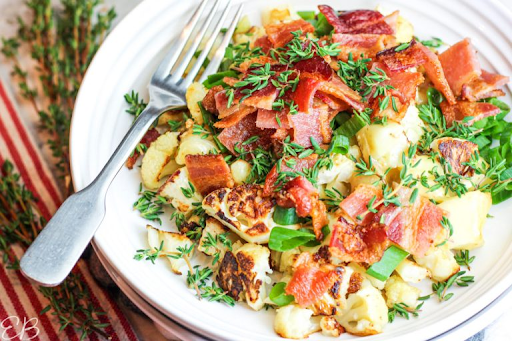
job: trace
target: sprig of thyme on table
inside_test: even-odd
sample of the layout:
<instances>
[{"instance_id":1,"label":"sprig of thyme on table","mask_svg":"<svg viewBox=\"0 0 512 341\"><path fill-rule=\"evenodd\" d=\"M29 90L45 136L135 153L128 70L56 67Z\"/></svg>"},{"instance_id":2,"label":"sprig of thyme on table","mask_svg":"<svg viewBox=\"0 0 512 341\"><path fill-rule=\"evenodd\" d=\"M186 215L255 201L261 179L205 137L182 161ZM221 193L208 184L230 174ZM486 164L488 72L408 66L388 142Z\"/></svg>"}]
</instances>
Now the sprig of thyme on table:
<instances>
[{"instance_id":1,"label":"sprig of thyme on table","mask_svg":"<svg viewBox=\"0 0 512 341\"><path fill-rule=\"evenodd\" d=\"M37 206L37 200L34 196L20 181L20 175L14 172L14 166L6 160L0 169L0 250L2 266L13 271L20 271L19 260L13 251L13 246L18 245L25 249L33 242L46 223ZM79 274L73 273L60 285L52 288L44 287L37 288L48 300L48 305L42 310L40 314L49 313L57 318L62 330L67 327L71 327L82 333L82 339L95 332L107 338L108 334L104 331L108 324L102 323L98 317L105 313L91 301L89 290L83 285L83 280Z\"/></svg>"},{"instance_id":2,"label":"sprig of thyme on table","mask_svg":"<svg viewBox=\"0 0 512 341\"><path fill-rule=\"evenodd\" d=\"M18 80L20 94L30 102L35 112L39 115L41 128L48 136L47 144L52 152L60 176L66 179L68 194L72 192L70 177L69 154L69 129L76 96L84 75L93 57L106 35L116 14L113 9L103 13L98 11L100 0L61 0L62 10L55 11L50 0L28 0L27 5L31 13L31 20L18 19L19 28L17 37L2 38L2 54L12 63L14 79ZM34 69L22 64L22 59L19 54L19 49L26 46L35 64Z\"/></svg>"}]
</instances>

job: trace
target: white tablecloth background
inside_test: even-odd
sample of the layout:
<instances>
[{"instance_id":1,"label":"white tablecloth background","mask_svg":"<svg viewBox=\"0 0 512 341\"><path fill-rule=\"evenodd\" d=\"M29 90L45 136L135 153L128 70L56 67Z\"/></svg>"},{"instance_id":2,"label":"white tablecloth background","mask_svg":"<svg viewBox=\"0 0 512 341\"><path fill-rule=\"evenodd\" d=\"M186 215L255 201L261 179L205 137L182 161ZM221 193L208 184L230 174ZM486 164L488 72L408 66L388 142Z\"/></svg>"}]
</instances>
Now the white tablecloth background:
<instances>
[{"instance_id":1,"label":"white tablecloth background","mask_svg":"<svg viewBox=\"0 0 512 341\"><path fill-rule=\"evenodd\" d=\"M0 0L0 37L9 37L15 34L16 30L16 20L17 16L26 17L29 13L21 0ZM474 337L473 340L491 341L512 340L512 305L502 316L482 332ZM133 324L140 339L144 340L158 341L166 339L156 330L150 320L125 308L125 311L129 319ZM138 4L142 0L104 0L107 5L114 5L118 16L115 22L119 22L126 14ZM17 98L19 104L25 117L25 121L28 122L34 136L39 136L36 128L37 116L25 102L21 99ZM4 79L9 79L9 75L10 69L5 64L3 57L0 57L0 76ZM500 0L506 5L512 10L512 0ZM11 84L11 91L16 92L15 84ZM479 0L467 0L470 1L485 1ZM47 149L45 154L49 155ZM40 141L41 146L43 141Z\"/></svg>"}]
</instances>

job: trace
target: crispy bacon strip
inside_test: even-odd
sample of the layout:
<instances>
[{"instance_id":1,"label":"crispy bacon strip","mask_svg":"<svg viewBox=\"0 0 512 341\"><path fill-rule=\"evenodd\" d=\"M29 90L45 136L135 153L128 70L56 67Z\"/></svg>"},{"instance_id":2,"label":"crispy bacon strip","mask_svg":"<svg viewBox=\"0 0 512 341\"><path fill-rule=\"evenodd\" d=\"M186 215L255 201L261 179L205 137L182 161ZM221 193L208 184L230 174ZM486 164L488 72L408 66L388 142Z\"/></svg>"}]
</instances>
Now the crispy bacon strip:
<instances>
[{"instance_id":1,"label":"crispy bacon strip","mask_svg":"<svg viewBox=\"0 0 512 341\"><path fill-rule=\"evenodd\" d=\"M313 99L316 92L322 83L321 81L316 80L312 78L303 78L299 80L299 81L296 89L293 96L295 102L298 106L298 110L303 113L310 114L312 111Z\"/></svg>"},{"instance_id":2,"label":"crispy bacon strip","mask_svg":"<svg viewBox=\"0 0 512 341\"><path fill-rule=\"evenodd\" d=\"M332 287L334 283L338 280L340 276L334 267L326 265L322 266L312 260L312 256L306 252L300 255L294 265L295 270L291 279L288 283L285 289L286 294L294 296L296 302L302 307L306 307L318 301L328 289Z\"/></svg>"},{"instance_id":3,"label":"crispy bacon strip","mask_svg":"<svg viewBox=\"0 0 512 341\"><path fill-rule=\"evenodd\" d=\"M146 146L147 147L160 136L160 133L154 128L150 128L146 133L141 140L140 143ZM128 158L126 162L126 166L128 169L132 169L140 156L139 152L135 150L132 155Z\"/></svg>"},{"instance_id":4,"label":"crispy bacon strip","mask_svg":"<svg viewBox=\"0 0 512 341\"><path fill-rule=\"evenodd\" d=\"M331 81L323 82L319 87L319 91L322 91L324 93L340 99L354 108L361 111L364 110L365 106L361 101L361 97L358 93L347 86L338 76L334 76Z\"/></svg>"},{"instance_id":5,"label":"crispy bacon strip","mask_svg":"<svg viewBox=\"0 0 512 341\"><path fill-rule=\"evenodd\" d=\"M368 211L368 206L371 200L375 197L374 202L375 203L382 199L382 191L378 188L374 186L362 184L357 187L352 193L341 202L339 206L350 219L355 222L365 225L372 221L375 213L370 212L365 215L362 220L359 220L358 217Z\"/></svg>"},{"instance_id":6,"label":"crispy bacon strip","mask_svg":"<svg viewBox=\"0 0 512 341\"><path fill-rule=\"evenodd\" d=\"M185 163L189 174L190 180L197 190L203 196L205 196L217 189L224 188L232 188L234 185L234 181L231 175L230 169L222 155L187 155L185 158Z\"/></svg>"},{"instance_id":7,"label":"crispy bacon strip","mask_svg":"<svg viewBox=\"0 0 512 341\"><path fill-rule=\"evenodd\" d=\"M288 167L285 162L280 163L281 172L301 172L305 169L312 168L315 164L317 160L317 155L313 154L305 158L290 157L289 159L293 159L295 163L293 168ZM279 175L277 169L277 163L267 175L265 182L263 194L265 196L269 196L273 195L275 190L279 186L276 183Z\"/></svg>"},{"instance_id":8,"label":"crispy bacon strip","mask_svg":"<svg viewBox=\"0 0 512 341\"><path fill-rule=\"evenodd\" d=\"M265 26L265 28L268 38L274 47L282 47L284 46L293 39L292 33L300 30L304 34L316 31L313 26L313 25L302 19L291 21L292 22L273 24Z\"/></svg>"},{"instance_id":9,"label":"crispy bacon strip","mask_svg":"<svg viewBox=\"0 0 512 341\"><path fill-rule=\"evenodd\" d=\"M437 239L439 234L444 230L441 224L443 214L442 210L427 199L419 196L411 205L410 200L413 189L407 188L401 188L397 193L401 206L390 205L386 207L383 206L374 217L374 222L382 222L385 226L387 238L391 241L397 244L410 253L417 256L423 256L426 252Z\"/></svg>"},{"instance_id":10,"label":"crispy bacon strip","mask_svg":"<svg viewBox=\"0 0 512 341\"><path fill-rule=\"evenodd\" d=\"M295 207L298 216L303 217L312 216L314 231L318 241L323 239L322 229L327 223L326 208L324 204L319 198L319 192L309 181L302 176L300 176L286 183L283 190L278 196L277 201L278 205L284 207Z\"/></svg>"},{"instance_id":11,"label":"crispy bacon strip","mask_svg":"<svg viewBox=\"0 0 512 341\"><path fill-rule=\"evenodd\" d=\"M255 150L259 146L265 149L269 149L272 143L271 138L275 131L274 129L261 129L256 126L257 113L253 113L248 115L234 125L222 130L218 137L221 143L234 154L237 155L234 149L235 146L239 146L247 151ZM245 146L241 146L242 143L253 136L260 136L257 141Z\"/></svg>"},{"instance_id":12,"label":"crispy bacon strip","mask_svg":"<svg viewBox=\"0 0 512 341\"><path fill-rule=\"evenodd\" d=\"M501 89L497 89L503 86L509 82L509 77L496 74L492 73L482 70L480 77L462 86L462 97L470 101L474 102L485 98L505 96L505 94Z\"/></svg>"},{"instance_id":13,"label":"crispy bacon strip","mask_svg":"<svg viewBox=\"0 0 512 341\"><path fill-rule=\"evenodd\" d=\"M217 86L212 87L207 93L205 97L203 98L202 103L203 107L208 111L214 114L218 114L218 111L216 106L215 95L220 92L224 90L224 89L221 85L217 85Z\"/></svg>"},{"instance_id":14,"label":"crispy bacon strip","mask_svg":"<svg viewBox=\"0 0 512 341\"><path fill-rule=\"evenodd\" d=\"M459 101L455 104L451 105L443 101L440 106L447 123L447 126L451 126L455 121L463 121L467 117L473 117L470 121L466 122L467 125L471 125L475 122L490 116L494 116L500 113L501 111L498 107L489 103L479 102Z\"/></svg>"},{"instance_id":15,"label":"crispy bacon strip","mask_svg":"<svg viewBox=\"0 0 512 341\"><path fill-rule=\"evenodd\" d=\"M362 54L366 58L374 58L377 54L380 51L394 45L395 41L394 37L390 35L374 34L345 34L337 33L332 35L333 42L340 44L341 51L338 58L344 61L349 60L349 54L351 53L354 60L360 59Z\"/></svg>"},{"instance_id":16,"label":"crispy bacon strip","mask_svg":"<svg viewBox=\"0 0 512 341\"><path fill-rule=\"evenodd\" d=\"M437 55L429 49L420 43L418 44L423 52L426 58L426 62L424 65L425 71L428 77L431 81L436 89L442 93L448 102L452 105L456 103L455 97L448 83L444 74L443 68L441 64Z\"/></svg>"},{"instance_id":17,"label":"crispy bacon strip","mask_svg":"<svg viewBox=\"0 0 512 341\"><path fill-rule=\"evenodd\" d=\"M396 52L396 46L379 52L376 56L378 61L382 63L392 72L404 71L413 67L415 67L425 63L427 60L427 56L423 52L420 46L421 44L412 39L410 46L405 49Z\"/></svg>"},{"instance_id":18,"label":"crispy bacon strip","mask_svg":"<svg viewBox=\"0 0 512 341\"><path fill-rule=\"evenodd\" d=\"M319 144L329 143L331 138L332 132L329 123L330 112L325 109L317 109L315 108L311 114L300 112L294 115L289 114L288 118L293 129L293 141L305 147L312 147L311 137Z\"/></svg>"},{"instance_id":19,"label":"crispy bacon strip","mask_svg":"<svg viewBox=\"0 0 512 341\"><path fill-rule=\"evenodd\" d=\"M239 110L232 114L215 123L214 126L217 128L228 128L235 125L247 116L257 111L257 109L251 106L241 105L240 104L239 109Z\"/></svg>"},{"instance_id":20,"label":"crispy bacon strip","mask_svg":"<svg viewBox=\"0 0 512 341\"><path fill-rule=\"evenodd\" d=\"M313 78L319 81L327 81L331 79L333 72L332 68L321 56L315 56L309 59L298 61L294 66L294 69L300 73L301 78L307 77L308 78Z\"/></svg>"},{"instance_id":21,"label":"crispy bacon strip","mask_svg":"<svg viewBox=\"0 0 512 341\"><path fill-rule=\"evenodd\" d=\"M339 17L338 18L338 14L331 6L325 5L319 5L318 8L321 13L325 16L329 24L333 26L335 32L338 33L348 32L350 30L348 26L348 25L341 21Z\"/></svg>"},{"instance_id":22,"label":"crispy bacon strip","mask_svg":"<svg viewBox=\"0 0 512 341\"><path fill-rule=\"evenodd\" d=\"M470 39L467 38L453 45L441 54L439 56L439 61L440 61L446 78L455 96L461 95L463 85L469 83L478 78L482 72L476 51L472 45Z\"/></svg>"},{"instance_id":23,"label":"crispy bacon strip","mask_svg":"<svg viewBox=\"0 0 512 341\"><path fill-rule=\"evenodd\" d=\"M259 128L284 129L290 129L291 127L288 117L287 111L280 111L260 109L258 111L256 125Z\"/></svg>"}]
</instances>

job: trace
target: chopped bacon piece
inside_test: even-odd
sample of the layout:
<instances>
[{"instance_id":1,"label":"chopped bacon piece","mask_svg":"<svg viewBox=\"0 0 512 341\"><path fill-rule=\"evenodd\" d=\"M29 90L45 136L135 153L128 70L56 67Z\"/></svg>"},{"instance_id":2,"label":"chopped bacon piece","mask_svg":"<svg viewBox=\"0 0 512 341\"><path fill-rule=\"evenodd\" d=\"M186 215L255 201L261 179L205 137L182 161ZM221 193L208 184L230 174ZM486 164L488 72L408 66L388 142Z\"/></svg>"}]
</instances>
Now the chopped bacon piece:
<instances>
[{"instance_id":1,"label":"chopped bacon piece","mask_svg":"<svg viewBox=\"0 0 512 341\"><path fill-rule=\"evenodd\" d=\"M232 188L234 185L234 181L231 175L231 172L229 167L222 155L186 155L185 159L185 163L189 174L190 180L197 190L203 196L205 196L217 189L224 188Z\"/></svg>"},{"instance_id":2,"label":"chopped bacon piece","mask_svg":"<svg viewBox=\"0 0 512 341\"><path fill-rule=\"evenodd\" d=\"M362 9L364 10L356 10L343 12L339 17L344 24L350 28L348 33L358 34L362 33L377 34L385 34L390 35L394 34L393 29L387 24L384 16L378 11L370 10Z\"/></svg>"},{"instance_id":3,"label":"chopped bacon piece","mask_svg":"<svg viewBox=\"0 0 512 341\"><path fill-rule=\"evenodd\" d=\"M202 103L203 107L208 111L214 114L218 114L218 111L216 105L215 95L220 92L224 90L224 89L221 85L217 85L217 86L212 87L207 93L205 97L203 98Z\"/></svg>"},{"instance_id":4,"label":"chopped bacon piece","mask_svg":"<svg viewBox=\"0 0 512 341\"><path fill-rule=\"evenodd\" d=\"M254 42L254 46L255 48L260 47L265 54L269 54L268 53L272 47L272 43L269 39L268 36L264 36L259 38Z\"/></svg>"},{"instance_id":5,"label":"chopped bacon piece","mask_svg":"<svg viewBox=\"0 0 512 341\"><path fill-rule=\"evenodd\" d=\"M322 266L313 261L312 256L306 252L300 255L294 265L295 270L291 279L288 283L285 289L286 294L294 296L296 302L302 307L306 307L318 301L324 294L340 277L336 268L327 266Z\"/></svg>"},{"instance_id":6,"label":"chopped bacon piece","mask_svg":"<svg viewBox=\"0 0 512 341\"><path fill-rule=\"evenodd\" d=\"M271 138L275 131L274 129L261 129L256 126L257 113L253 113L245 117L234 125L223 130L218 137L221 143L234 154L237 155L234 149L234 147L242 143L253 136L259 136L258 140L248 145L243 146L244 150L250 151L255 149L259 146L267 150L272 145Z\"/></svg>"},{"instance_id":7,"label":"chopped bacon piece","mask_svg":"<svg viewBox=\"0 0 512 341\"><path fill-rule=\"evenodd\" d=\"M251 68L253 64L257 64L262 65L267 64L274 65L278 63L277 61L270 57L265 55L261 56L258 56L247 60L241 63L238 69L240 71L244 73L245 73Z\"/></svg>"},{"instance_id":8,"label":"chopped bacon piece","mask_svg":"<svg viewBox=\"0 0 512 341\"><path fill-rule=\"evenodd\" d=\"M312 216L314 231L318 240L323 240L322 228L328 223L325 204L319 199L319 192L307 179L302 176L300 176L288 182L284 187L284 191L281 192L277 199L278 206L287 207L295 207L298 216L303 217Z\"/></svg>"},{"instance_id":9,"label":"chopped bacon piece","mask_svg":"<svg viewBox=\"0 0 512 341\"><path fill-rule=\"evenodd\" d=\"M472 142L465 140L446 137L436 140L438 150L442 158L443 158L451 165L453 172L463 176L472 176L474 171L472 168L464 164L465 163L469 162L472 156L478 149L478 145Z\"/></svg>"},{"instance_id":10,"label":"chopped bacon piece","mask_svg":"<svg viewBox=\"0 0 512 341\"><path fill-rule=\"evenodd\" d=\"M140 143L147 147L160 136L160 133L154 128L150 128L145 134L141 140ZM140 155L140 153L136 150L135 150L132 155L128 158L126 162L126 167L131 170L134 166Z\"/></svg>"},{"instance_id":11,"label":"chopped bacon piece","mask_svg":"<svg viewBox=\"0 0 512 341\"><path fill-rule=\"evenodd\" d=\"M267 110L263 109L259 109L258 111L256 125L258 128L285 129L290 129L291 127L288 117L287 112L283 111Z\"/></svg>"},{"instance_id":12,"label":"chopped bacon piece","mask_svg":"<svg viewBox=\"0 0 512 341\"><path fill-rule=\"evenodd\" d=\"M250 97L246 98L243 102L244 105L251 106L261 109L272 110L272 105L277 97L278 95L278 90L271 83L269 85L262 89L253 92ZM244 88L239 89L243 90Z\"/></svg>"},{"instance_id":13,"label":"chopped bacon piece","mask_svg":"<svg viewBox=\"0 0 512 341\"><path fill-rule=\"evenodd\" d=\"M265 28L268 38L274 47L282 47L284 46L293 39L292 32L300 31L304 34L314 32L315 28L309 23L302 19L291 21L292 22L273 24L265 26Z\"/></svg>"},{"instance_id":14,"label":"chopped bacon piece","mask_svg":"<svg viewBox=\"0 0 512 341\"><path fill-rule=\"evenodd\" d=\"M410 253L417 256L423 256L437 238L439 234L443 229L441 223L443 211L427 199L422 197L417 197L413 203L409 203L413 190L409 188L401 187L396 194L402 206L396 206L392 204L386 207L382 207L374 217L374 222L382 222L386 227L386 233L389 240L397 244Z\"/></svg>"},{"instance_id":15,"label":"chopped bacon piece","mask_svg":"<svg viewBox=\"0 0 512 341\"><path fill-rule=\"evenodd\" d=\"M374 213L368 211L368 206L373 199L375 204L382 199L382 192L379 188L369 185L362 184L357 187L353 192L340 203L340 207L352 221L360 223L363 225L365 225L371 221L374 217ZM365 214L361 221L358 217L363 214Z\"/></svg>"},{"instance_id":16,"label":"chopped bacon piece","mask_svg":"<svg viewBox=\"0 0 512 341\"><path fill-rule=\"evenodd\" d=\"M394 44L395 39L392 35L370 34L345 34L337 33L332 35L333 42L340 44L341 53L337 57L346 62L349 58L349 54L351 53L354 60L358 60L362 55L366 58L372 58L376 56L378 52Z\"/></svg>"},{"instance_id":17,"label":"chopped bacon piece","mask_svg":"<svg viewBox=\"0 0 512 341\"><path fill-rule=\"evenodd\" d=\"M338 76L334 76L331 81L324 82L320 85L319 90L327 94L340 99L354 108L361 111L364 110L365 106L361 101L361 97L358 93L347 86Z\"/></svg>"},{"instance_id":18,"label":"chopped bacon piece","mask_svg":"<svg viewBox=\"0 0 512 341\"><path fill-rule=\"evenodd\" d=\"M349 109L349 105L346 103L337 98L335 98L320 91L315 92L315 97L319 99L323 102L329 106L329 108L333 109L335 114ZM332 117L328 120L330 121L333 117Z\"/></svg>"},{"instance_id":19,"label":"chopped bacon piece","mask_svg":"<svg viewBox=\"0 0 512 341\"><path fill-rule=\"evenodd\" d=\"M392 24L392 19L385 18L380 12L371 10L358 10L346 11L339 15L337 13L333 8L327 5L320 5L318 7L320 11L326 18L329 23L333 26L335 33L368 34L378 34L393 35L395 30L388 24L388 20Z\"/></svg>"},{"instance_id":20,"label":"chopped bacon piece","mask_svg":"<svg viewBox=\"0 0 512 341\"><path fill-rule=\"evenodd\" d=\"M333 72L331 67L321 56L315 56L309 59L298 61L294 66L294 69L300 73L301 79L304 77L313 78L319 81L327 81L331 79Z\"/></svg>"},{"instance_id":21,"label":"chopped bacon piece","mask_svg":"<svg viewBox=\"0 0 512 341\"><path fill-rule=\"evenodd\" d=\"M427 61L427 57L424 53L420 46L421 44L414 40L413 39L408 47L400 51L396 51L396 47L394 47L381 51L377 54L377 60L385 65L390 71L394 72L407 70L407 69L418 66L425 63Z\"/></svg>"},{"instance_id":22,"label":"chopped bacon piece","mask_svg":"<svg viewBox=\"0 0 512 341\"><path fill-rule=\"evenodd\" d=\"M441 54L439 56L439 61L440 61L446 78L455 96L459 96L461 93L463 85L468 83L479 77L482 72L476 51L472 45L470 39L467 38L453 45Z\"/></svg>"},{"instance_id":23,"label":"chopped bacon piece","mask_svg":"<svg viewBox=\"0 0 512 341\"><path fill-rule=\"evenodd\" d=\"M280 167L282 172L301 172L305 169L312 168L315 164L317 160L317 156L318 155L314 154L304 158L291 157L286 160L292 159L294 160L294 164L293 168L288 167L285 162L281 162ZM275 165L267 175L265 182L263 194L265 196L271 196L279 184L276 183L279 175L277 169L277 165Z\"/></svg>"},{"instance_id":24,"label":"chopped bacon piece","mask_svg":"<svg viewBox=\"0 0 512 341\"><path fill-rule=\"evenodd\" d=\"M329 244L331 253L337 258L344 262L362 262L372 264L379 261L389 244L384 226L376 223L367 226L355 225L350 223L342 217L339 217L337 221L332 226L332 232L331 239Z\"/></svg>"},{"instance_id":25,"label":"chopped bacon piece","mask_svg":"<svg viewBox=\"0 0 512 341\"><path fill-rule=\"evenodd\" d=\"M389 90L390 95L394 97L395 106L397 110L396 113L391 101L383 112L380 111L379 104L379 99L382 100L381 96L374 98L370 95L369 103L373 111L372 117L382 117L386 116L389 119L398 122L400 122L405 115L409 106L415 99L418 86L424 82L424 78L422 74L418 72L386 72L387 68L379 62L375 62L372 67L372 71L378 67L385 71L389 78L380 84L383 85L391 85L393 88Z\"/></svg>"},{"instance_id":26,"label":"chopped bacon piece","mask_svg":"<svg viewBox=\"0 0 512 341\"><path fill-rule=\"evenodd\" d=\"M477 101L484 98L504 96L505 94L503 91L498 89L500 87L504 85L509 82L509 77L496 74L492 73L482 70L480 77L462 86L462 97L470 101Z\"/></svg>"},{"instance_id":27,"label":"chopped bacon piece","mask_svg":"<svg viewBox=\"0 0 512 341\"><path fill-rule=\"evenodd\" d=\"M330 112L328 110L316 109L314 108L312 113L309 114L301 112L293 115L289 114L288 117L293 129L293 141L304 147L312 147L311 138L313 138L318 144L329 143L332 135L332 132L329 125Z\"/></svg>"},{"instance_id":28,"label":"chopped bacon piece","mask_svg":"<svg viewBox=\"0 0 512 341\"><path fill-rule=\"evenodd\" d=\"M245 117L255 112L257 109L251 106L241 105L240 104L240 109L236 112L230 115L215 123L214 126L217 128L227 128L232 126L236 124L240 121Z\"/></svg>"},{"instance_id":29,"label":"chopped bacon piece","mask_svg":"<svg viewBox=\"0 0 512 341\"><path fill-rule=\"evenodd\" d=\"M321 82L312 78L303 78L299 80L299 81L296 89L293 96L294 100L298 107L298 111L308 114L312 113L312 107L314 95L321 84Z\"/></svg>"},{"instance_id":30,"label":"chopped bacon piece","mask_svg":"<svg viewBox=\"0 0 512 341\"><path fill-rule=\"evenodd\" d=\"M437 55L428 48L423 45L424 44L419 43L419 45L424 54L426 58L426 62L423 66L428 77L433 84L435 88L443 94L447 101L451 104L455 104L456 102L455 97L448 83L444 74L443 68L441 64Z\"/></svg>"},{"instance_id":31,"label":"chopped bacon piece","mask_svg":"<svg viewBox=\"0 0 512 341\"><path fill-rule=\"evenodd\" d=\"M490 116L494 116L500 113L501 111L498 107L489 103L479 102L459 101L455 104L451 105L443 101L440 106L447 123L447 126L451 126L454 121L463 121L467 117L473 117L470 121L466 122L467 125L471 125L475 122Z\"/></svg>"},{"instance_id":32,"label":"chopped bacon piece","mask_svg":"<svg viewBox=\"0 0 512 341\"><path fill-rule=\"evenodd\" d=\"M233 125L246 115L251 112L251 107L254 112L257 108L262 109L272 110L272 105L276 98L279 91L272 85L270 84L262 89L253 92L250 97L244 99L242 103L240 103L240 99L244 96L241 92L244 88L240 88L235 91L233 100L230 107L228 107L228 101L227 92L225 91L218 92L215 96L216 107L219 112L219 118L222 119L237 114L234 119L233 117L225 123L221 123L218 127L227 127Z\"/></svg>"}]
</instances>

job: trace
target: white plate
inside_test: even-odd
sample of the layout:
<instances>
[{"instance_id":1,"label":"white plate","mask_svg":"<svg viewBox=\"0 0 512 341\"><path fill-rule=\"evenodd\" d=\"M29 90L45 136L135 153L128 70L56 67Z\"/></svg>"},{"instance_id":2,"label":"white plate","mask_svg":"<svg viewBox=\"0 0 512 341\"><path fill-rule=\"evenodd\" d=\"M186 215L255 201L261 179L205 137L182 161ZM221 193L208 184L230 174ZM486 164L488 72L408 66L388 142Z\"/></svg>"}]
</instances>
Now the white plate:
<instances>
[{"instance_id":1,"label":"white plate","mask_svg":"<svg viewBox=\"0 0 512 341\"><path fill-rule=\"evenodd\" d=\"M148 0L142 3L119 24L100 49L89 69L79 93L72 124L71 146L72 168L76 188L81 189L89 183L107 160L130 125L132 118L126 113L123 95L134 88L146 96L145 88L153 71L175 35L180 31L198 1L166 1ZM140 176L136 170L123 169L112 185L107 200L107 215L95 238L95 244L106 256L113 267L133 289L151 304L180 323L211 337L238 340L279 340L272 327L273 312L255 312L242 305L232 308L220 304L197 300L191 291L185 287L183 278L173 275L164 261L154 265L133 260L134 250L146 247L145 221L130 209L136 199ZM508 218L512 203L506 203L492 208L491 214L496 217L489 220L485 230L486 246L474 252L477 257L472 267L477 282L465 290L455 290L456 294L449 302L441 304L432 299L425 305L420 318L407 321L399 319L387 327L383 334L369 337L368 340L381 340L393 337L399 339L428 339L447 331L471 317L495 299L512 284L512 225ZM328 1L338 9L375 8L379 3L390 9L398 9L416 26L416 35L421 38L440 37L451 44L467 36L471 37L486 69L512 76L512 65L506 56L512 56L512 45L507 33L512 31L512 15L496 1L446 1L413 2L405 0L384 1L364 0ZM287 1L257 2L245 5L255 24L262 8L279 3L291 3ZM323 1L292 1L296 9L315 9L315 5ZM315 333L313 340L329 339ZM344 334L341 339L352 337Z\"/></svg>"}]
</instances>

